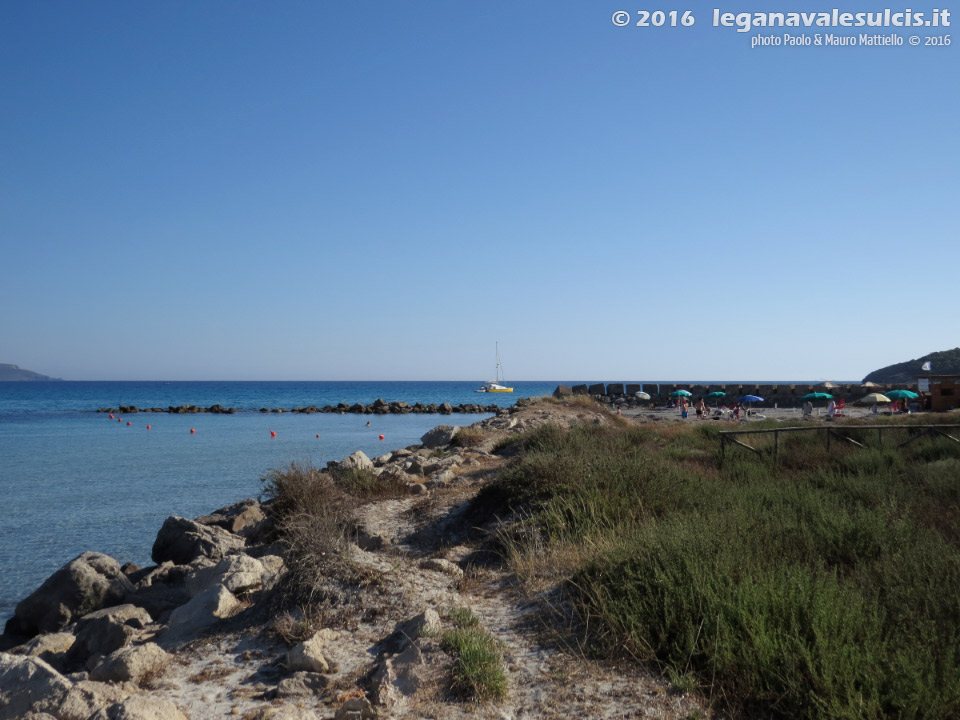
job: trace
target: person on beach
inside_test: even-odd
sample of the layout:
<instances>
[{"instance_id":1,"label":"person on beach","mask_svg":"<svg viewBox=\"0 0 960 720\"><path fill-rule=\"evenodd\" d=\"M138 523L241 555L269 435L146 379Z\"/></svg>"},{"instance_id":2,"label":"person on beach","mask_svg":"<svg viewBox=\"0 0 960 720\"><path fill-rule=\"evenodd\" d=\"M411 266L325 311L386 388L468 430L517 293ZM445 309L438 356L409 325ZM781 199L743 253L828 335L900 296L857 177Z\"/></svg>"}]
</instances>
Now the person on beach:
<instances>
[{"instance_id":1,"label":"person on beach","mask_svg":"<svg viewBox=\"0 0 960 720\"><path fill-rule=\"evenodd\" d=\"M812 402L808 400L804 404L802 408L802 415L804 419L806 419L812 416L813 407Z\"/></svg>"},{"instance_id":2,"label":"person on beach","mask_svg":"<svg viewBox=\"0 0 960 720\"><path fill-rule=\"evenodd\" d=\"M827 419L833 419L836 408L836 403L831 399L827 406L826 413L827 411Z\"/></svg>"},{"instance_id":3,"label":"person on beach","mask_svg":"<svg viewBox=\"0 0 960 720\"><path fill-rule=\"evenodd\" d=\"M701 397L696 404L695 408L696 410L696 414L698 419L703 419L705 412L705 404L703 398Z\"/></svg>"}]
</instances>

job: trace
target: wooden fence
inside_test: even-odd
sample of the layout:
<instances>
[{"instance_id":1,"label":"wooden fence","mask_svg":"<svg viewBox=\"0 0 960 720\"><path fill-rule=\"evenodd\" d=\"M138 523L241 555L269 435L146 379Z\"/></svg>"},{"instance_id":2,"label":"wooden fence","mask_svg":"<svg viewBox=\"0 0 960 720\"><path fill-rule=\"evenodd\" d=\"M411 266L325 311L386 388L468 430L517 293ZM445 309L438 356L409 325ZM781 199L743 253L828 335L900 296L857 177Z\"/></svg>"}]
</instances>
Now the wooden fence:
<instances>
[{"instance_id":1,"label":"wooden fence","mask_svg":"<svg viewBox=\"0 0 960 720\"><path fill-rule=\"evenodd\" d=\"M946 431L960 428L960 424L920 425L857 425L773 428L767 429L727 431L720 431L721 447L721 461L725 456L727 443L747 449L759 456L763 452L733 436L769 434L774 434L773 457L777 456L779 449L779 437L781 433L806 432L824 432L827 450L831 448L831 437L863 448L864 444L845 434L854 431L877 431L878 441L882 444L884 431L906 429L917 432L896 446L901 448L923 437L942 436L960 444L960 440Z\"/></svg>"}]
</instances>

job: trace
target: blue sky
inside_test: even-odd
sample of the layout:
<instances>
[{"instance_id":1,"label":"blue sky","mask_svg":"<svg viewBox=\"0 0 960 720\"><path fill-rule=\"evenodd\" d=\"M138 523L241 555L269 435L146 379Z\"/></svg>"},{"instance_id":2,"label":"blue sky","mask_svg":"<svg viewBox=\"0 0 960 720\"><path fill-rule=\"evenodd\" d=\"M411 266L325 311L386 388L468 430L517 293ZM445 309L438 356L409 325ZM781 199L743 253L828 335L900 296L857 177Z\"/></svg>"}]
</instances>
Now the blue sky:
<instances>
[{"instance_id":1,"label":"blue sky","mask_svg":"<svg viewBox=\"0 0 960 720\"><path fill-rule=\"evenodd\" d=\"M694 6L694 27L615 27L610 17L623 3L308 1L3 3L0 10L0 360L66 379L485 379L498 340L508 379L858 379L875 368L959 345L957 271L960 260L960 101L957 45L877 47L750 47L757 34L860 33L823 29L738 32L712 25L712 11L754 11L750 4ZM776 10L824 10L804 0ZM850 11L890 7L853 2L837 6ZM952 28L922 29L916 35L947 35ZM882 30L907 38L913 29Z\"/></svg>"}]
</instances>

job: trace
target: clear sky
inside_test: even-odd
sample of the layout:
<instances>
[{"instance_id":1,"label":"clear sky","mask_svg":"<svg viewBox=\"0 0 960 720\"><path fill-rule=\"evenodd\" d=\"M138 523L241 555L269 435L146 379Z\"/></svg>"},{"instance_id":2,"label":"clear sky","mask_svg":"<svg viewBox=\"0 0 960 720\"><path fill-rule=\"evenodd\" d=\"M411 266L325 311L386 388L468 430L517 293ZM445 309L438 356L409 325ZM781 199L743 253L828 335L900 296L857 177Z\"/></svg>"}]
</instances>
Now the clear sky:
<instances>
[{"instance_id":1,"label":"clear sky","mask_svg":"<svg viewBox=\"0 0 960 720\"><path fill-rule=\"evenodd\" d=\"M66 379L487 379L498 340L508 380L856 379L879 367L960 345L960 69L957 33L949 46L750 46L758 35L877 34L876 29L778 28L745 32L713 25L713 9L745 13L770 4L692 5L693 27L635 27L638 6L610 2L333 0L217 1L46 0L0 3L0 360ZM842 11L954 8L959 4L837 2ZM954 28L881 28L901 38L948 35ZM780 12L831 9L809 0L799 0ZM618 9L633 14L627 28L611 22Z\"/></svg>"}]
</instances>

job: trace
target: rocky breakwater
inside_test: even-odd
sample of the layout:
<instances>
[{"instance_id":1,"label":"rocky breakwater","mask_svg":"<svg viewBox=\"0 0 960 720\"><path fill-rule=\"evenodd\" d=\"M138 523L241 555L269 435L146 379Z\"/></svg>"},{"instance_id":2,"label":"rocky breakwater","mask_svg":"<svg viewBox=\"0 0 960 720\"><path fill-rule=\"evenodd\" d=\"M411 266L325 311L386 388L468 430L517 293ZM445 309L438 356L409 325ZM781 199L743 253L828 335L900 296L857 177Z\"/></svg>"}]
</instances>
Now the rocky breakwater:
<instances>
[{"instance_id":1,"label":"rocky breakwater","mask_svg":"<svg viewBox=\"0 0 960 720\"><path fill-rule=\"evenodd\" d=\"M241 714L252 720L314 720L320 716L305 707L306 700L337 704L336 718L373 717L378 705L391 705L418 691L421 671L436 674L438 666L424 669L422 656L443 657L433 633L421 639L421 628L438 625L436 611L409 617L391 633L380 629L376 664L369 666L368 639L358 638L353 654L333 648L336 642L352 648L341 628L320 630L280 653L263 638L276 619L279 585L288 572L284 557L288 547L279 540L271 503L249 499L198 518L167 517L152 547L153 566L141 568L97 552L85 552L64 565L18 605L0 638L0 720L180 720ZM501 460L492 451L497 434L525 430L541 420L514 417L528 402L524 401L480 423L484 430L441 425L426 433L418 444L371 459L359 451L319 472L331 476L357 470L397 488L412 501L437 489L480 482L488 468ZM227 662L220 659L186 678L195 645L243 619L259 638ZM398 538L387 528L359 520L344 530L345 552L373 553L391 548ZM464 572L446 560L420 562L415 571L451 580L435 580L445 587ZM190 683L205 687L238 670L246 679L212 701L209 690L190 696ZM380 610L366 615L383 625Z\"/></svg>"},{"instance_id":2,"label":"rocky breakwater","mask_svg":"<svg viewBox=\"0 0 960 720\"><path fill-rule=\"evenodd\" d=\"M380 398L369 404L358 403L317 406L312 405L289 408L260 408L259 413L287 413L312 414L317 413L348 414L482 414L499 412L500 407L495 404L462 403L455 405L446 402L425 404L419 402L411 404L403 401L387 402ZM231 414L243 411L236 408L226 407L216 404L207 407L186 404L178 406L140 408L136 406L120 406L116 408L98 408L97 413L125 414L148 413L191 414L203 413L222 414Z\"/></svg>"}]
</instances>

